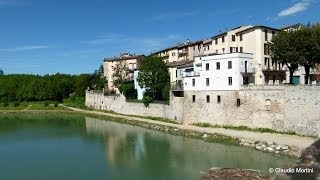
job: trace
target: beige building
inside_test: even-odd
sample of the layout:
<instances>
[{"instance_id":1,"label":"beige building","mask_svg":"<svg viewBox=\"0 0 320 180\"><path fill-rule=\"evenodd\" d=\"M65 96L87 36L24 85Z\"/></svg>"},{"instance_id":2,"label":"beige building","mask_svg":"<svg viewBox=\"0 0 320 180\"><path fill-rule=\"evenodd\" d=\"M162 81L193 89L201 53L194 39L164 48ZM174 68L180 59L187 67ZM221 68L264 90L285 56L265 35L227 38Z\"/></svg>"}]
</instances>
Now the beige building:
<instances>
[{"instance_id":1,"label":"beige building","mask_svg":"<svg viewBox=\"0 0 320 180\"><path fill-rule=\"evenodd\" d=\"M113 85L114 79L115 68L120 65L121 67L125 67L125 69L128 69L128 74L127 76L128 80L133 80L134 72L134 70L138 68L140 66L139 65L144 58L146 56L142 55L138 55L126 53L122 53L119 57L107 58L104 59L104 64L103 62L104 70L104 76L107 78L108 82L107 86L109 90L113 89L117 91L118 93L118 89Z\"/></svg>"},{"instance_id":2,"label":"beige building","mask_svg":"<svg viewBox=\"0 0 320 180\"><path fill-rule=\"evenodd\" d=\"M254 57L253 61L254 71L254 76L255 84L260 85L276 84L280 84L285 83L286 77L285 72L286 68L281 65L283 64L277 64L273 63L269 55L268 44L271 40L280 30L274 28L263 26L255 26L249 25L247 26L243 26L237 27L229 31L224 32L213 37L203 41L203 55L207 56L209 55L231 53L251 53Z\"/></svg>"},{"instance_id":3,"label":"beige building","mask_svg":"<svg viewBox=\"0 0 320 180\"><path fill-rule=\"evenodd\" d=\"M270 43L272 38L281 30L264 26L255 26L250 28L240 31L236 33L236 39L238 46L238 51L246 53L253 53L254 57L255 79L255 84L260 85L273 85L287 83L286 76L287 67L282 64L274 63L270 57L268 43Z\"/></svg>"}]
</instances>

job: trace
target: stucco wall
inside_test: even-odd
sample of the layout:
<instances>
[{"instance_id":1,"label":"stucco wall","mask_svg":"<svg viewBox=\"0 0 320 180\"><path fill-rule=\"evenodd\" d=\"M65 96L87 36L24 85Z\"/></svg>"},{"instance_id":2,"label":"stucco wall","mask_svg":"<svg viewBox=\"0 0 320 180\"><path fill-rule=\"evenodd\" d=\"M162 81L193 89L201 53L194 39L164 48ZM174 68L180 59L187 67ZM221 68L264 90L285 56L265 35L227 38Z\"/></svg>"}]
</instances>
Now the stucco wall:
<instances>
[{"instance_id":1,"label":"stucco wall","mask_svg":"<svg viewBox=\"0 0 320 180\"><path fill-rule=\"evenodd\" d=\"M100 109L110 110L121 113L148 116L154 116L167 118L176 120L187 124L197 122L204 122L213 124L239 126L246 126L254 128L269 128L281 131L293 131L300 134L320 136L320 86L250 86L243 87L238 91L184 91L184 98L172 97L170 105L156 104L150 104L150 108L145 108L142 103L133 103L125 102L124 96L112 97L108 97L98 94L87 92L86 105ZM218 94L221 98L221 103L216 102ZM240 106L237 106L237 99L240 99ZM207 96L210 96L210 102L207 102ZM195 95L195 102L193 102L193 95Z\"/></svg>"}]
</instances>

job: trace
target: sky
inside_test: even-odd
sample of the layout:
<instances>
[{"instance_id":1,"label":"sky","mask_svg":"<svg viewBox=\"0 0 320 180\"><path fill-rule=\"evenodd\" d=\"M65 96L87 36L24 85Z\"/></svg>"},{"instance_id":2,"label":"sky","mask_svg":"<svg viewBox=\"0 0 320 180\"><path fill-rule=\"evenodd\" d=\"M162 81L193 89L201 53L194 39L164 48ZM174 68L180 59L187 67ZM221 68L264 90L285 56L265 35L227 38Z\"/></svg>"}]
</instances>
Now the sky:
<instances>
[{"instance_id":1,"label":"sky","mask_svg":"<svg viewBox=\"0 0 320 180\"><path fill-rule=\"evenodd\" d=\"M297 23L320 23L320 0L244 0L240 1L224 0L200 0L196 1L184 0L163 0L159 1L143 0L41 0L0 0L0 68L7 74L18 73L43 75L47 74L62 73L73 74L90 73L99 68L105 57L113 57L125 52L149 55L150 53L187 40L199 40L214 36L222 31L243 25L263 25L278 28Z\"/></svg>"}]
</instances>

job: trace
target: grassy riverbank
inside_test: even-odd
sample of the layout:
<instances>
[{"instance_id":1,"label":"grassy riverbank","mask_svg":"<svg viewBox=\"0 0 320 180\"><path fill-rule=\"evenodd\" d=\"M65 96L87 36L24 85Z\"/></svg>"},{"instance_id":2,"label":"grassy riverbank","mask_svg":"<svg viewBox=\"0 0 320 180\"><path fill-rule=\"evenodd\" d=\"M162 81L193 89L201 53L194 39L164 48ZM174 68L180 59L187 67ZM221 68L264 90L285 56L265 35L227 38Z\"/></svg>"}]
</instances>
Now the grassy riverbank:
<instances>
[{"instance_id":1,"label":"grassy riverbank","mask_svg":"<svg viewBox=\"0 0 320 180\"><path fill-rule=\"evenodd\" d=\"M60 107L58 102L50 101L45 101L41 102L4 102L0 103L0 110L2 111L11 110L9 111L20 110L66 110L65 108L61 107Z\"/></svg>"}]
</instances>

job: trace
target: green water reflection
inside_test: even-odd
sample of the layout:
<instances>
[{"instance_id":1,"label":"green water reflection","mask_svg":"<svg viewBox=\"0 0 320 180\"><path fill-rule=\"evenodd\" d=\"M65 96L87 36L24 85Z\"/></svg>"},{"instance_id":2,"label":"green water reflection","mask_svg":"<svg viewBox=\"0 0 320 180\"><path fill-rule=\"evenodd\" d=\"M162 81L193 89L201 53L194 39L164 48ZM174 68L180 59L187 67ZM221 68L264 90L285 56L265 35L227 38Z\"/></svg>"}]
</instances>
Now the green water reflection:
<instances>
[{"instance_id":1,"label":"green water reflection","mask_svg":"<svg viewBox=\"0 0 320 180\"><path fill-rule=\"evenodd\" d=\"M198 140L170 135L134 126L80 116L56 114L30 115L26 114L0 115L0 179L107 179L200 179L200 172L206 172L209 167L234 167L256 169L267 172L270 167L278 167L295 160L285 157L278 157L274 155L253 150L249 148L220 144L208 143Z\"/></svg>"}]
</instances>

